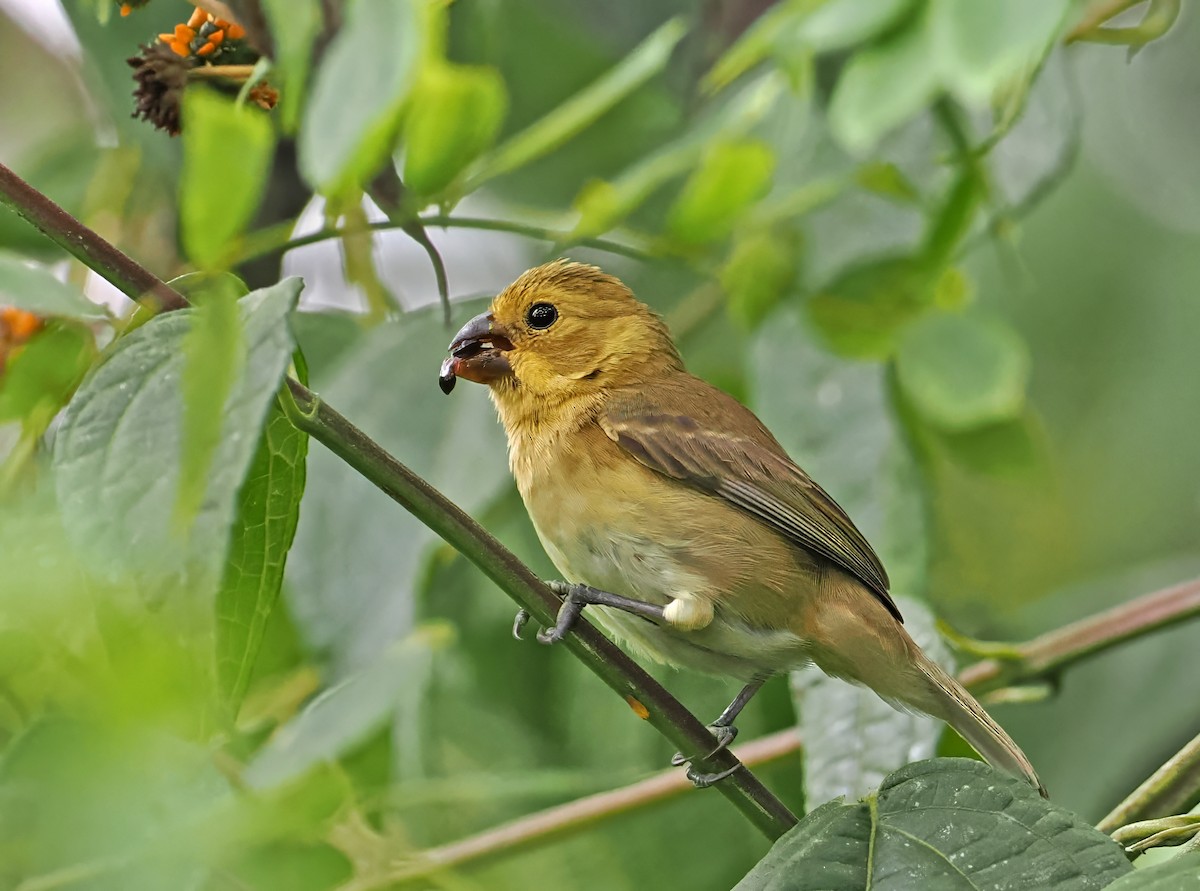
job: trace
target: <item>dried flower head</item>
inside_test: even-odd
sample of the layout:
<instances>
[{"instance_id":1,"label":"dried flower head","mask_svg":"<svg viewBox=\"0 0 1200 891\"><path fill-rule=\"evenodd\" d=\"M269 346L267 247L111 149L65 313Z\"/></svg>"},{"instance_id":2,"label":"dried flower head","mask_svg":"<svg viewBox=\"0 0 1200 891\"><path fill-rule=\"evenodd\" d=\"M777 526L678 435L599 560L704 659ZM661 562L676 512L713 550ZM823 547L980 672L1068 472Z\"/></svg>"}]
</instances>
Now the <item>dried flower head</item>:
<instances>
[{"instance_id":1,"label":"dried flower head","mask_svg":"<svg viewBox=\"0 0 1200 891\"><path fill-rule=\"evenodd\" d=\"M150 122L156 127L176 136L180 131L180 116L182 97L188 78L188 70L195 64L194 60L179 55L163 43L142 46L140 55L127 59L127 63L134 68L134 79L137 84L134 94L136 107L133 116Z\"/></svg>"}]
</instances>

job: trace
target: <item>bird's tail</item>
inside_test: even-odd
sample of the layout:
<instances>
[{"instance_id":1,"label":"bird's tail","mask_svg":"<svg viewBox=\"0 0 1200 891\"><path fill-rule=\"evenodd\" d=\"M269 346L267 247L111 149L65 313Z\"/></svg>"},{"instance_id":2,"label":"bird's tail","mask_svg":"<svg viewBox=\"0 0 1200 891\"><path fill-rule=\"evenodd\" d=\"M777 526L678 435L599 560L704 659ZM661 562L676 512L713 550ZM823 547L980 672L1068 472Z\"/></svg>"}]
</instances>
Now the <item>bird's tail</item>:
<instances>
[{"instance_id":1,"label":"bird's tail","mask_svg":"<svg viewBox=\"0 0 1200 891\"><path fill-rule=\"evenodd\" d=\"M925 694L911 704L947 722L982 756L992 765L1027 779L1046 798L1047 793L1028 758L1007 733L959 683L934 662L917 649L915 667L925 682Z\"/></svg>"},{"instance_id":2,"label":"bird's tail","mask_svg":"<svg viewBox=\"0 0 1200 891\"><path fill-rule=\"evenodd\" d=\"M886 700L921 711L948 722L982 756L994 766L1026 779L1045 797L1046 793L1030 762L1018 746L963 687L927 656L879 600L858 584L846 584L843 578L835 576L820 598L814 598L796 633L810 641L810 657L825 673L868 686Z\"/></svg>"}]
</instances>

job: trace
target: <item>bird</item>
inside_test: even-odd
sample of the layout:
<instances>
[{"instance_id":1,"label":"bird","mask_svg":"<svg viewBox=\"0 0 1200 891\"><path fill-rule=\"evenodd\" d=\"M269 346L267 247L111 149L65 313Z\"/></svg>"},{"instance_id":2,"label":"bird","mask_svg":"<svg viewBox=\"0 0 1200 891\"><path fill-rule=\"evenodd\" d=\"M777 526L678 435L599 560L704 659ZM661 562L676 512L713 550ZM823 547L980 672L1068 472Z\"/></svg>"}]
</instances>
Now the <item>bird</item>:
<instances>
[{"instance_id":1,"label":"bird","mask_svg":"<svg viewBox=\"0 0 1200 891\"><path fill-rule=\"evenodd\" d=\"M562 259L526 271L456 333L440 371L440 387L448 395L459 378L486 385L507 437L510 469L539 539L564 581L552 586L564 599L555 624L538 635L549 644L567 635L585 607L634 656L713 675L733 676L745 685L711 727L719 751L733 739L738 713L768 678L812 663L828 675L868 687L890 704L947 721L985 760L1046 792L1026 754L967 691L923 652L906 631L883 565L866 539L832 497L798 466L761 421L739 401L688 372L663 320L618 279L595 266ZM696 785L709 785L725 776L688 770Z\"/></svg>"}]
</instances>

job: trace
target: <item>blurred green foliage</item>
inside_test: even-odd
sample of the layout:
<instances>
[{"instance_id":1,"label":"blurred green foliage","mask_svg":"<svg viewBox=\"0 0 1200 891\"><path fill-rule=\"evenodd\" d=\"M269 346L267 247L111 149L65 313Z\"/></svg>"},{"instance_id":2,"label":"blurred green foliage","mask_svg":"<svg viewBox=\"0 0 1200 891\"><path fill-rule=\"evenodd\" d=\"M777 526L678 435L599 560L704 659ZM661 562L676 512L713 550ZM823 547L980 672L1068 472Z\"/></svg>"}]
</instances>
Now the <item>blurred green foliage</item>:
<instances>
[{"instance_id":1,"label":"blurred green foliage","mask_svg":"<svg viewBox=\"0 0 1200 891\"><path fill-rule=\"evenodd\" d=\"M895 774L871 805L819 805L836 793L860 794L906 760L931 753L939 730L825 678L771 682L740 722L744 739L799 724L810 751L764 767L763 778L796 812L817 811L749 875L769 846L715 794L687 794L445 868L420 868L420 853L554 804L637 780L666 765L670 748L565 652L510 640L513 605L433 534L289 424L283 376L290 367L367 433L470 512L543 576L554 577L506 473L503 438L479 387L442 398L433 380L448 335L434 309L355 314L362 286L413 292L389 276L389 241L364 234L372 197L413 235L425 213L452 225L461 201L513 233L432 233L455 281L487 279L492 291L528 262L565 253L615 271L672 323L690 368L747 401L874 541L916 626L940 615L969 636L1015 639L1032 635L1200 571L1199 401L1200 207L1192 191L1200 123L1192 97L1200 16L1157 16L1142 32L1075 33L1100 4L1078 0L784 0L778 4L378 0L230 3L235 10L261 9L278 106L270 113L247 101L245 78L188 75L180 140L133 119L129 57L192 13L187 3L157 0L123 18L109 0L65 0L80 57L22 31L30 14L0 3L0 159L165 279L173 276L197 308L146 320L83 298L84 272L12 212L0 208L0 303L36 314L33 335L0 334L0 888L374 889L397 885L448 888L707 888L812 886L778 864L828 865L834 816L859 832L868 811L898 801ZM1095 820L1196 732L1193 624L1071 668L1050 701L996 708L1062 805ZM1070 813L1026 800L1027 816L1058 826L1054 857L1089 857L1078 884L1026 884L1014 862L1010 887L1101 887L1126 869L1116 850ZM343 229L342 275L314 276L300 309L298 280L281 278L281 249L319 218ZM996 850L1011 842L980 767L930 761L904 782L955 783ZM716 715L732 684L653 670L699 716ZM1183 856L1111 887L1173 889L1194 875ZM952 859L928 814L910 801L887 813ZM916 868L903 850L878 850L900 889ZM468 293L453 308L459 320L482 309ZM1135 43L1137 57L1088 41Z\"/></svg>"}]
</instances>

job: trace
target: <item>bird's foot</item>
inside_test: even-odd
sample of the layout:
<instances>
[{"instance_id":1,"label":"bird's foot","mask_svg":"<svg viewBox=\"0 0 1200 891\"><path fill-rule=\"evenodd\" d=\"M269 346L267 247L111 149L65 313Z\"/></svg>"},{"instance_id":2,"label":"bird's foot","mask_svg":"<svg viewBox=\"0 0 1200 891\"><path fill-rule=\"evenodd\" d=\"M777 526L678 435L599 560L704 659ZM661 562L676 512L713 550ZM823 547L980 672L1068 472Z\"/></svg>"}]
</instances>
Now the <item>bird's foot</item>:
<instances>
[{"instance_id":1,"label":"bird's foot","mask_svg":"<svg viewBox=\"0 0 1200 891\"><path fill-rule=\"evenodd\" d=\"M547 586L563 599L553 626L544 629L537 634L537 640L544 644L552 644L562 640L577 622L585 606L598 605L616 608L652 619L663 621L663 608L658 606L596 589L589 586L554 580L546 582ZM512 632L515 638L522 639L521 634L530 617L528 610L520 609L515 617Z\"/></svg>"},{"instance_id":2,"label":"bird's foot","mask_svg":"<svg viewBox=\"0 0 1200 891\"><path fill-rule=\"evenodd\" d=\"M724 750L733 742L739 730L734 726L713 723L707 727L716 740L716 745L708 754L704 756L704 760L710 759ZM693 760L698 760L698 756L686 756L678 752L671 757L671 764L675 766L690 765ZM689 767L689 778L691 772Z\"/></svg>"},{"instance_id":3,"label":"bird's foot","mask_svg":"<svg viewBox=\"0 0 1200 891\"><path fill-rule=\"evenodd\" d=\"M732 767L720 772L710 773L703 773L698 771L693 767L689 765L686 775L697 789L705 789L730 776L745 765L739 762Z\"/></svg>"}]
</instances>

